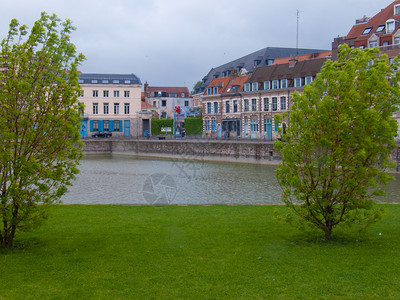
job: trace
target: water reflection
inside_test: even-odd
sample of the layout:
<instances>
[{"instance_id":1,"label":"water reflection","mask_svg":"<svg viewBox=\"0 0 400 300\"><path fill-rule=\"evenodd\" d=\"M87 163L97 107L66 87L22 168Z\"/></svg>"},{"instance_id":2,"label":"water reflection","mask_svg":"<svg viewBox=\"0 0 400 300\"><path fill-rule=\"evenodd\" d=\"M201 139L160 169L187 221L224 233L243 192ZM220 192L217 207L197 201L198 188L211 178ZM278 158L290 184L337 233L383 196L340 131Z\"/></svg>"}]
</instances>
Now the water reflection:
<instances>
[{"instance_id":1,"label":"water reflection","mask_svg":"<svg viewBox=\"0 0 400 300\"><path fill-rule=\"evenodd\" d=\"M81 162L80 172L69 193L62 198L63 203L74 204L82 203L87 204L134 204L138 205L149 204L275 204L280 203L280 189L276 181L274 174L276 167L261 165L221 163L214 162L165 160L126 156L103 155L99 156L86 156ZM400 194L399 175L395 175L396 179L387 186L388 196L379 200L383 202L400 202Z\"/></svg>"}]
</instances>

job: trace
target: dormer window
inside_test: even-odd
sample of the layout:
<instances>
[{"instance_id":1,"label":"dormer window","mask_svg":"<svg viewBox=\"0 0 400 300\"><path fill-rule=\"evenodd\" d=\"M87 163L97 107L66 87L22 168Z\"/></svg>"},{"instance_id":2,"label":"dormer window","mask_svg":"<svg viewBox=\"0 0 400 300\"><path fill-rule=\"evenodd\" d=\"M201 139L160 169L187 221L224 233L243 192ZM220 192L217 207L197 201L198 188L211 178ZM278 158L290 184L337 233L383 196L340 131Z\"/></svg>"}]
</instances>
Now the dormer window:
<instances>
[{"instance_id":1,"label":"dormer window","mask_svg":"<svg viewBox=\"0 0 400 300\"><path fill-rule=\"evenodd\" d=\"M249 92L250 90L250 83L245 83L244 86L244 90L245 92Z\"/></svg>"},{"instance_id":2,"label":"dormer window","mask_svg":"<svg viewBox=\"0 0 400 300\"><path fill-rule=\"evenodd\" d=\"M369 44L369 48L374 48L378 46L378 41L374 40L376 41L370 41Z\"/></svg>"},{"instance_id":3,"label":"dormer window","mask_svg":"<svg viewBox=\"0 0 400 300\"><path fill-rule=\"evenodd\" d=\"M281 82L281 89L286 89L287 87L287 79L282 79Z\"/></svg>"},{"instance_id":4,"label":"dormer window","mask_svg":"<svg viewBox=\"0 0 400 300\"><path fill-rule=\"evenodd\" d=\"M376 31L376 33L379 33L384 31L385 27L385 25L382 25L378 26L378 27Z\"/></svg>"},{"instance_id":5,"label":"dormer window","mask_svg":"<svg viewBox=\"0 0 400 300\"><path fill-rule=\"evenodd\" d=\"M362 34L363 35L368 35L371 31L373 27L368 27L366 28L365 28Z\"/></svg>"},{"instance_id":6,"label":"dormer window","mask_svg":"<svg viewBox=\"0 0 400 300\"><path fill-rule=\"evenodd\" d=\"M258 82L253 82L252 85L252 91L258 91Z\"/></svg>"},{"instance_id":7,"label":"dormer window","mask_svg":"<svg viewBox=\"0 0 400 300\"><path fill-rule=\"evenodd\" d=\"M395 5L394 8L394 15L397 16L395 15L400 15L400 5Z\"/></svg>"},{"instance_id":8,"label":"dormer window","mask_svg":"<svg viewBox=\"0 0 400 300\"><path fill-rule=\"evenodd\" d=\"M386 22L386 34L390 34L391 33L395 30L396 22L395 20L391 19L387 21Z\"/></svg>"},{"instance_id":9,"label":"dormer window","mask_svg":"<svg viewBox=\"0 0 400 300\"><path fill-rule=\"evenodd\" d=\"M270 90L271 88L271 82L269 81L265 81L264 84L264 90Z\"/></svg>"}]
</instances>

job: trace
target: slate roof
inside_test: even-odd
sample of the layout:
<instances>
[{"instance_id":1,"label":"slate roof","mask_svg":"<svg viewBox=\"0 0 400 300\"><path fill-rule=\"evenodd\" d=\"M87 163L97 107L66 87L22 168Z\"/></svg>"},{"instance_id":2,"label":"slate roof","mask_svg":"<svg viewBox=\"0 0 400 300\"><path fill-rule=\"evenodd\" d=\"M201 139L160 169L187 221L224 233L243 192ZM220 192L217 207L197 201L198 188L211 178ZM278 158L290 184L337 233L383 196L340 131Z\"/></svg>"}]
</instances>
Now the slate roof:
<instances>
[{"instance_id":1,"label":"slate roof","mask_svg":"<svg viewBox=\"0 0 400 300\"><path fill-rule=\"evenodd\" d=\"M83 73L78 75L80 83L83 84L136 84L142 85L141 84L140 78L133 74L105 74L87 73Z\"/></svg>"},{"instance_id":2,"label":"slate roof","mask_svg":"<svg viewBox=\"0 0 400 300\"><path fill-rule=\"evenodd\" d=\"M311 76L315 77L320 71L326 60L326 58L321 59L298 61L295 66L291 68L289 67L289 63L262 67L256 69L252 75L247 82L262 82L266 81L275 80L286 79L291 80L298 77L302 77Z\"/></svg>"},{"instance_id":3,"label":"slate roof","mask_svg":"<svg viewBox=\"0 0 400 300\"><path fill-rule=\"evenodd\" d=\"M298 54L299 55L310 53L316 53L325 51L327 50L311 49L283 48L277 47L267 47L227 63L215 68L212 68L207 75L203 78L203 82L195 92L199 93L203 92L213 79L215 75L222 76L223 72L235 70L238 68L243 68L251 74L256 68L268 65L268 60L274 60L278 58L294 56ZM259 65L255 65L254 61L259 61Z\"/></svg>"}]
</instances>

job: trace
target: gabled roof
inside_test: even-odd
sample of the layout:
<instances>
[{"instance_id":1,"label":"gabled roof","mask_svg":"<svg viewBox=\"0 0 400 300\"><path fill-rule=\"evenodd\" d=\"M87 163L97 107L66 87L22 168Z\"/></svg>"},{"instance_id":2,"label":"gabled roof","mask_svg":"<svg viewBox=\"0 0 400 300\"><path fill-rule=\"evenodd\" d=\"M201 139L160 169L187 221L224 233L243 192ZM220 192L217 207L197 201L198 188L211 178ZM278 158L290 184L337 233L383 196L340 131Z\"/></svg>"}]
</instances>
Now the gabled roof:
<instances>
[{"instance_id":1,"label":"gabled roof","mask_svg":"<svg viewBox=\"0 0 400 300\"><path fill-rule=\"evenodd\" d=\"M207 87L218 87L225 88L228 84L230 80L230 77L224 77L220 78L214 78Z\"/></svg>"},{"instance_id":2,"label":"gabled roof","mask_svg":"<svg viewBox=\"0 0 400 300\"><path fill-rule=\"evenodd\" d=\"M273 80L288 79L293 79L299 77L313 76L314 77L319 73L327 58L322 58L320 59L311 60L307 60L301 61L296 63L294 67L290 67L290 63L284 64L276 65L260 67L254 71L253 75L249 78L248 82L261 82Z\"/></svg>"},{"instance_id":3,"label":"gabled roof","mask_svg":"<svg viewBox=\"0 0 400 300\"><path fill-rule=\"evenodd\" d=\"M264 66L278 58L287 57L304 54L322 52L327 50L311 49L283 48L277 47L267 47L232 61L222 65L218 67L212 68L207 75L203 78L203 82L198 88L195 92L203 92L213 79L214 79L215 75L221 76L223 72L234 70L238 68L244 69L248 71L249 73L253 72L256 68ZM255 65L255 61L259 61L259 64Z\"/></svg>"},{"instance_id":4,"label":"gabled roof","mask_svg":"<svg viewBox=\"0 0 400 300\"><path fill-rule=\"evenodd\" d=\"M238 93L241 91L242 91L244 83L248 80L250 76L248 75L243 75L245 76L240 76L236 77L230 81L222 93L224 95L233 95Z\"/></svg>"},{"instance_id":5,"label":"gabled roof","mask_svg":"<svg viewBox=\"0 0 400 300\"><path fill-rule=\"evenodd\" d=\"M166 92L167 94L168 95L172 93L176 94L180 96L183 92L185 95L185 97L190 97L189 89L186 87L166 87L158 86L160 87L147 86L146 89L145 93L148 95L155 92Z\"/></svg>"},{"instance_id":6,"label":"gabled roof","mask_svg":"<svg viewBox=\"0 0 400 300\"><path fill-rule=\"evenodd\" d=\"M393 2L370 19L366 18L365 19L366 22L362 22L357 24L353 26L347 35L345 39L351 39L355 38L357 40L367 40L371 35L376 34L380 36L385 35L385 29L381 32L376 32L376 31L380 25L385 25L387 20L392 19L399 21L393 33L399 28L400 24L400 15L394 15L394 6L400 4L400 0L398 0ZM366 35L362 33L368 28L372 28Z\"/></svg>"},{"instance_id":7,"label":"gabled roof","mask_svg":"<svg viewBox=\"0 0 400 300\"><path fill-rule=\"evenodd\" d=\"M79 80L81 84L141 84L140 80L136 75L132 74L105 74L87 73L83 73L78 75Z\"/></svg>"}]
</instances>

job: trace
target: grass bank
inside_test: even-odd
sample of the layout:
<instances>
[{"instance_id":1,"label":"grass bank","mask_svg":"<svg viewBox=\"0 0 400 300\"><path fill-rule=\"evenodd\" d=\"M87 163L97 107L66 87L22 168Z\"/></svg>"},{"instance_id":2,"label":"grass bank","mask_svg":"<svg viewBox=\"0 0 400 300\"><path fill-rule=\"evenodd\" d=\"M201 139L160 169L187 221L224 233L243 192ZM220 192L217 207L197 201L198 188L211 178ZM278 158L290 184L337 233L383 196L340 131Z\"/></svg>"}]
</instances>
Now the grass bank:
<instances>
[{"instance_id":1,"label":"grass bank","mask_svg":"<svg viewBox=\"0 0 400 300\"><path fill-rule=\"evenodd\" d=\"M321 242L319 234L306 236L285 224L276 223L273 219L273 211L284 207L268 206L197 206L180 207L174 206L157 207L102 206L55 206L47 223L37 231L20 235L17 240L18 247L12 250L0 250L0 299L145 299L150 298L175 299L179 298L208 299L294 299L367 299L386 298L399 299L400 292L400 205L386 205L388 213L386 218L363 233L341 229L334 232L334 241L329 243Z\"/></svg>"}]
</instances>

